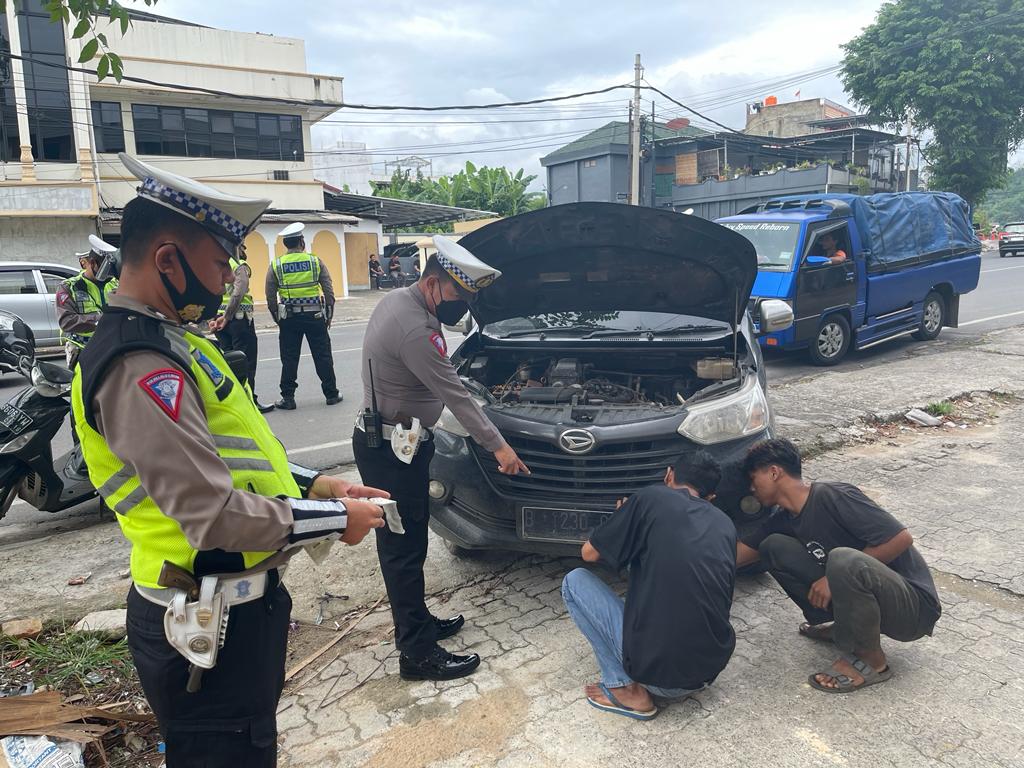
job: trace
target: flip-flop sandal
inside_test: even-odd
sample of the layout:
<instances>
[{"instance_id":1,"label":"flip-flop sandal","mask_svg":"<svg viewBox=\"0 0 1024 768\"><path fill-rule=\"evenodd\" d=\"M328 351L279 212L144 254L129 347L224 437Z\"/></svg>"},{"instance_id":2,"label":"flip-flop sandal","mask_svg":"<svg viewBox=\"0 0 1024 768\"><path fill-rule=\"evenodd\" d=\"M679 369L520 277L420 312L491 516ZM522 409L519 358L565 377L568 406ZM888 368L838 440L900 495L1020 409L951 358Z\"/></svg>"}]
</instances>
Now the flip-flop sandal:
<instances>
[{"instance_id":1,"label":"flip-flop sandal","mask_svg":"<svg viewBox=\"0 0 1024 768\"><path fill-rule=\"evenodd\" d=\"M892 676L892 670L888 665L883 671L878 671L857 656L850 654L841 654L843 658L863 677L863 682L855 685L851 678L843 674L837 674L834 669L813 674L807 680L812 687L827 693L838 694L852 693L872 685L888 681ZM829 676L837 683L839 687L829 687L820 683L815 677L820 674Z\"/></svg>"},{"instance_id":2,"label":"flip-flop sandal","mask_svg":"<svg viewBox=\"0 0 1024 768\"><path fill-rule=\"evenodd\" d=\"M828 622L823 624L813 625L807 622L799 624L798 631L800 635L818 641L831 642L833 638L832 634L834 623Z\"/></svg>"},{"instance_id":3,"label":"flip-flop sandal","mask_svg":"<svg viewBox=\"0 0 1024 768\"><path fill-rule=\"evenodd\" d=\"M648 711L638 711L621 703L611 692L607 686L603 683L599 683L598 685L602 692L611 704L611 705L601 703L592 698L588 697L587 700L590 705L600 710L639 720L649 720L655 717L658 713L658 709L654 708Z\"/></svg>"}]
</instances>

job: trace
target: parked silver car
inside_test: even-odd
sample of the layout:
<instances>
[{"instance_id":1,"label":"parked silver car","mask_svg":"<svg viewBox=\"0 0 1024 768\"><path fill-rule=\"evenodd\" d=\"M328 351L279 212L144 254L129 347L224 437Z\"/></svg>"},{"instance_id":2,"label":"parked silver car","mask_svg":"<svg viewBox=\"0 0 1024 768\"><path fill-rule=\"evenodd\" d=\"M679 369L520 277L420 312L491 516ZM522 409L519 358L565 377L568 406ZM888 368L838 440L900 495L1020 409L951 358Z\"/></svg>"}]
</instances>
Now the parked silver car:
<instances>
[{"instance_id":1,"label":"parked silver car","mask_svg":"<svg viewBox=\"0 0 1024 768\"><path fill-rule=\"evenodd\" d=\"M0 262L0 309L6 310L20 317L33 331L37 348L59 345L59 330L55 308L55 294L64 280L79 273L77 269L59 264L28 262Z\"/></svg>"}]
</instances>

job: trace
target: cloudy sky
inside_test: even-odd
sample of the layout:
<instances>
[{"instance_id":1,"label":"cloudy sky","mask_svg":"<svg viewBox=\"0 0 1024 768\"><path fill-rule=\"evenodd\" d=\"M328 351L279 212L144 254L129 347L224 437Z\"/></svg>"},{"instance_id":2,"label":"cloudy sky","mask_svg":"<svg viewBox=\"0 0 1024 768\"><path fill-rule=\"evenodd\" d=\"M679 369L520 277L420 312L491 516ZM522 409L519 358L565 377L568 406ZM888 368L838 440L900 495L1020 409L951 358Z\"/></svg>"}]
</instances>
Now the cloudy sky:
<instances>
[{"instance_id":1,"label":"cloudy sky","mask_svg":"<svg viewBox=\"0 0 1024 768\"><path fill-rule=\"evenodd\" d=\"M841 45L873 20L880 0L848 0L828 6L799 0L648 3L519 0L511 3L461 0L433 4L403 0L364 2L309 0L241 0L213 3L208 0L157 0L155 12L215 27L304 38L309 71L343 76L345 102L404 105L476 104L523 100L593 90L632 81L634 54L642 54L646 81L711 118L736 129L744 126L745 104L774 94L782 101L819 96L848 103L833 67L841 61ZM454 171L466 161L520 168L539 176L535 188L544 183L539 157L612 119L626 119L630 93L618 91L556 106L510 108L479 113L373 113L344 110L314 129L314 143L342 141L365 142L377 161L415 155L432 160L434 175ZM659 120L683 115L699 120L654 94L654 107ZM644 111L650 113L652 95L645 94Z\"/></svg>"}]
</instances>

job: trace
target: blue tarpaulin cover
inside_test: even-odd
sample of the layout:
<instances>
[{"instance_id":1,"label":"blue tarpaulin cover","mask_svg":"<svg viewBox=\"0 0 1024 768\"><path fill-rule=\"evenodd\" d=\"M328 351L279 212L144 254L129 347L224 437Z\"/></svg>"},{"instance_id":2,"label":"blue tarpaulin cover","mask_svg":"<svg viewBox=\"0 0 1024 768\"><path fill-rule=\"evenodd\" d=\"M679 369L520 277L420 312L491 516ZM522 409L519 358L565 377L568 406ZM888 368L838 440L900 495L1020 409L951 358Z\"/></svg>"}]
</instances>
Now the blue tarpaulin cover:
<instances>
[{"instance_id":1,"label":"blue tarpaulin cover","mask_svg":"<svg viewBox=\"0 0 1024 768\"><path fill-rule=\"evenodd\" d=\"M876 194L869 196L842 196L850 206L862 240L869 269L882 270L926 261L939 260L980 251L981 245L974 232L967 203L956 194L944 192L905 192Z\"/></svg>"}]
</instances>

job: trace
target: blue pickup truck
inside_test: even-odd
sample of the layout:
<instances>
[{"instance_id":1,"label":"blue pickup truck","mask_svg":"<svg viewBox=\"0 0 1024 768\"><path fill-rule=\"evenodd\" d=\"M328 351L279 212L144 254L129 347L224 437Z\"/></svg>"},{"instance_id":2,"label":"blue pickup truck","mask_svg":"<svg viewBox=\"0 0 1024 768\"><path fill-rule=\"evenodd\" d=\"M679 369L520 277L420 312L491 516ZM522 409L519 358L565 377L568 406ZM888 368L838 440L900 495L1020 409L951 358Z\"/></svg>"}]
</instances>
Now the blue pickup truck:
<instances>
[{"instance_id":1,"label":"blue pickup truck","mask_svg":"<svg viewBox=\"0 0 1024 768\"><path fill-rule=\"evenodd\" d=\"M764 335L760 344L773 349L808 349L812 363L833 366L852 348L863 349L896 337L911 335L920 340L936 339L943 326L957 327L960 296L975 289L979 280L981 243L974 234L966 202L955 194L936 192L910 192L863 196L836 194L779 197L716 221L748 238L756 248L759 266L750 302L756 322L758 301L769 298L785 300L794 310L795 322L788 330Z\"/></svg>"}]
</instances>

